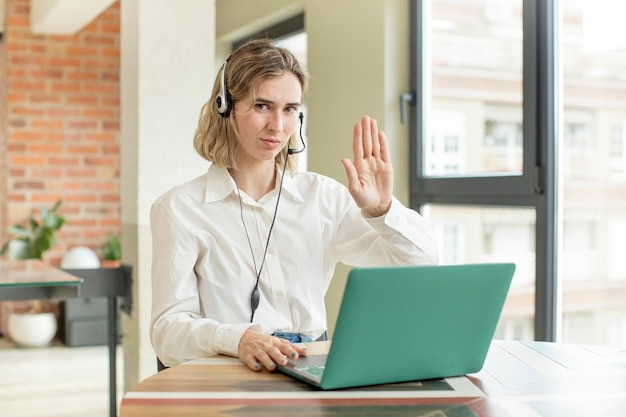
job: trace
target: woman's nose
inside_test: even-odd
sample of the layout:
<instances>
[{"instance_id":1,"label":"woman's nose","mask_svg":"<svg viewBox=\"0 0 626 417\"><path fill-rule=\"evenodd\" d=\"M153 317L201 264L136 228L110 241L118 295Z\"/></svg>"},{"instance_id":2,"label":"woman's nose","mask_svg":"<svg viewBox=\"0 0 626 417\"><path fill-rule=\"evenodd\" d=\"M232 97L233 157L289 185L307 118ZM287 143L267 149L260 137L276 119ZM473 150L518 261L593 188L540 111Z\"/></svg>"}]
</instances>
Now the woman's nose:
<instances>
[{"instance_id":1,"label":"woman's nose","mask_svg":"<svg viewBox=\"0 0 626 417\"><path fill-rule=\"evenodd\" d=\"M272 112L268 122L268 126L269 130L278 132L283 130L283 127L284 123L282 114L279 112Z\"/></svg>"}]
</instances>

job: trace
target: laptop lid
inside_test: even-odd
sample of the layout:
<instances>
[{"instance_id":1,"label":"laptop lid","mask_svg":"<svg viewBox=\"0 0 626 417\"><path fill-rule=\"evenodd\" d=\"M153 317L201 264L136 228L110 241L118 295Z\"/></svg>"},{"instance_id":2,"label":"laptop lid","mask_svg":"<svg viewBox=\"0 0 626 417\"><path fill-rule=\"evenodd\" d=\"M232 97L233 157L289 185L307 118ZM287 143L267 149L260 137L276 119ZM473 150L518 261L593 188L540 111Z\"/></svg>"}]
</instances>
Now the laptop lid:
<instances>
[{"instance_id":1,"label":"laptop lid","mask_svg":"<svg viewBox=\"0 0 626 417\"><path fill-rule=\"evenodd\" d=\"M349 274L329 353L319 387L331 389L457 376L479 371L482 367L513 277L515 265L511 263L431 266L406 266L355 268Z\"/></svg>"}]
</instances>

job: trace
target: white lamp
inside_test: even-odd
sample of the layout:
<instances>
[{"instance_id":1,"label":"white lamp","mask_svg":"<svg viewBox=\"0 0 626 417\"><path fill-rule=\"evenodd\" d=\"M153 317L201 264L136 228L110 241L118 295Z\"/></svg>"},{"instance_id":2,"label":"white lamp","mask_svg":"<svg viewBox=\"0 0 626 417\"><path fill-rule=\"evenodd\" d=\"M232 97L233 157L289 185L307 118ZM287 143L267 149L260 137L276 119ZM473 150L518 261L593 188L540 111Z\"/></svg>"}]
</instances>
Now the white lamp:
<instances>
[{"instance_id":1,"label":"white lamp","mask_svg":"<svg viewBox=\"0 0 626 417\"><path fill-rule=\"evenodd\" d=\"M80 246L71 249L62 258L60 266L63 269L93 269L100 268L100 260L97 254L92 250L86 247Z\"/></svg>"}]
</instances>

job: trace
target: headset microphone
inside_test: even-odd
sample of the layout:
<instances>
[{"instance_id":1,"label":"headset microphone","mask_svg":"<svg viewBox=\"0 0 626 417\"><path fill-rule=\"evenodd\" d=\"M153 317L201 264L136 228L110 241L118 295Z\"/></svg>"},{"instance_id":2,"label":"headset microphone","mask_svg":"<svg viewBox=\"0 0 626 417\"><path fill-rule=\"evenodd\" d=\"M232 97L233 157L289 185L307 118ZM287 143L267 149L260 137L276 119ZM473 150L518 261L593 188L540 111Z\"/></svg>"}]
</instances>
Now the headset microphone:
<instances>
[{"instance_id":1,"label":"headset microphone","mask_svg":"<svg viewBox=\"0 0 626 417\"><path fill-rule=\"evenodd\" d=\"M300 112L298 117L300 122L300 138L302 145L302 147L298 149L292 148L288 148L288 154L295 154L300 153L304 151L306 147L303 137L302 133L303 127L303 120L304 116L302 112Z\"/></svg>"},{"instance_id":2,"label":"headset microphone","mask_svg":"<svg viewBox=\"0 0 626 417\"><path fill-rule=\"evenodd\" d=\"M228 117L230 113L231 109L231 98L230 94L227 89L225 83L225 73L227 64L230 57L224 62L222 69L220 80L220 89L216 98L215 102L218 113L223 117Z\"/></svg>"}]
</instances>

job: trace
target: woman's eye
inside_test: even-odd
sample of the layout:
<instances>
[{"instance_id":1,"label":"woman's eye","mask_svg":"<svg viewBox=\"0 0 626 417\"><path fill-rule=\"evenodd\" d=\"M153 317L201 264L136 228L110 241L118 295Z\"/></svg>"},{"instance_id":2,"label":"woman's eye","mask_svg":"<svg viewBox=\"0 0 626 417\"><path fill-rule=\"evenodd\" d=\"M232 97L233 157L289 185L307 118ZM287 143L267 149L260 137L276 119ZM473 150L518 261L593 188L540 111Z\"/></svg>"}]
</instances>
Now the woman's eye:
<instances>
[{"instance_id":1,"label":"woman's eye","mask_svg":"<svg viewBox=\"0 0 626 417\"><path fill-rule=\"evenodd\" d=\"M259 110L265 110L269 109L269 106L265 103L258 103L254 106Z\"/></svg>"}]
</instances>

